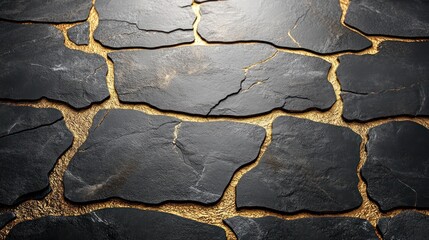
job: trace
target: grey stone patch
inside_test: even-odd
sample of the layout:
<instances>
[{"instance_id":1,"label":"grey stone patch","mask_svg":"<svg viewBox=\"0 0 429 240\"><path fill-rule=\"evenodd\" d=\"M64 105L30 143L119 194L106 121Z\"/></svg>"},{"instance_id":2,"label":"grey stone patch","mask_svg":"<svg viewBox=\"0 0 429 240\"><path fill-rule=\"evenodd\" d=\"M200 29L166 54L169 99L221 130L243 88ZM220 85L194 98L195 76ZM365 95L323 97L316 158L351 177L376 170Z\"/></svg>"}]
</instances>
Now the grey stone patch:
<instances>
[{"instance_id":1,"label":"grey stone patch","mask_svg":"<svg viewBox=\"0 0 429 240\"><path fill-rule=\"evenodd\" d=\"M429 234L429 216L416 212L409 211L405 211L400 213L394 217L388 218L381 218L378 223L377 226L384 240L394 240L405 239L422 240L426 240Z\"/></svg>"},{"instance_id":2,"label":"grey stone patch","mask_svg":"<svg viewBox=\"0 0 429 240\"><path fill-rule=\"evenodd\" d=\"M1 214L0 215L0 229L2 229L4 227L10 222L16 218L15 214L12 212L6 212Z\"/></svg>"},{"instance_id":3,"label":"grey stone patch","mask_svg":"<svg viewBox=\"0 0 429 240\"><path fill-rule=\"evenodd\" d=\"M83 22L85 23L78 24L75 26L67 30L68 37L72 42L78 45L88 45L89 43L89 37L90 29L89 22Z\"/></svg>"}]
</instances>

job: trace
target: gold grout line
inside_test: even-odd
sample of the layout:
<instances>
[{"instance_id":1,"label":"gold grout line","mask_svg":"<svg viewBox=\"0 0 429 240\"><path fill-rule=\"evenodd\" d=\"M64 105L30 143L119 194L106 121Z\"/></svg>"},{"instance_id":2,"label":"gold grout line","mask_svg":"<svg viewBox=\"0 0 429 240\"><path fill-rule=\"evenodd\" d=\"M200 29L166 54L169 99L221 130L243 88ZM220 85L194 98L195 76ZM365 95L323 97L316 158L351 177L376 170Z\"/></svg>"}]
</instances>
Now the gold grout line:
<instances>
[{"instance_id":1,"label":"gold grout line","mask_svg":"<svg viewBox=\"0 0 429 240\"><path fill-rule=\"evenodd\" d=\"M193 1L192 5L192 9L196 16L195 23L194 21L193 27L194 39L195 37L194 43L190 44L193 45L208 45L208 43L199 35L198 31L198 27L201 20L200 4L194 1Z\"/></svg>"}]
</instances>

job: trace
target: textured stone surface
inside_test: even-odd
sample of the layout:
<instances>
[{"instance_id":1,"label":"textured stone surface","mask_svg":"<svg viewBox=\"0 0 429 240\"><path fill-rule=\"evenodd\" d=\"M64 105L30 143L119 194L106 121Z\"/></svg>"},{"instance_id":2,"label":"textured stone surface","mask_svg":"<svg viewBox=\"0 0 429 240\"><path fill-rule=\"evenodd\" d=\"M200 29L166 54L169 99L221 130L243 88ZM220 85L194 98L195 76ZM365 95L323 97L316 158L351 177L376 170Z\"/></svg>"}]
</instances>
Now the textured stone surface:
<instances>
[{"instance_id":1,"label":"textured stone surface","mask_svg":"<svg viewBox=\"0 0 429 240\"><path fill-rule=\"evenodd\" d=\"M103 101L109 94L106 82L107 64L101 56L70 49L65 47L63 34L53 26L37 24L28 25L0 22L0 67L0 98L15 100L35 100L45 97L49 99L64 102L76 108L88 107L91 103Z\"/></svg>"},{"instance_id":2,"label":"textured stone surface","mask_svg":"<svg viewBox=\"0 0 429 240\"><path fill-rule=\"evenodd\" d=\"M88 18L90 10L92 6L92 0L15 0L2 0L0 3L0 19L3 19L17 21L26 21L43 22L58 23L82 21Z\"/></svg>"},{"instance_id":3,"label":"textured stone surface","mask_svg":"<svg viewBox=\"0 0 429 240\"><path fill-rule=\"evenodd\" d=\"M49 192L49 186L48 175L59 157L71 146L73 137L65 125L62 115L58 110L50 109L38 109L27 107L17 107L4 105L0 105L0 195L0 205L12 205L31 198L41 198Z\"/></svg>"},{"instance_id":4,"label":"textured stone surface","mask_svg":"<svg viewBox=\"0 0 429 240\"><path fill-rule=\"evenodd\" d=\"M429 147L429 129L416 123L408 121L401 122L390 122L371 129L369 132L369 140L367 144L368 157L362 169L362 175L367 183L367 189L369 196L377 202L382 210L389 210L398 207L406 207L429 208Z\"/></svg>"},{"instance_id":5,"label":"textured stone surface","mask_svg":"<svg viewBox=\"0 0 429 240\"><path fill-rule=\"evenodd\" d=\"M388 218L381 218L378 223L377 226L384 240L403 240L401 239L425 240L429 237L429 216L416 212L406 211L399 214L394 217Z\"/></svg>"},{"instance_id":6,"label":"textured stone surface","mask_svg":"<svg viewBox=\"0 0 429 240\"><path fill-rule=\"evenodd\" d=\"M201 5L201 11L202 17L198 29L198 33L205 39L210 42L226 42L249 41L257 41L268 42L280 47L301 48L321 53L327 53L351 50L361 50L371 46L371 42L362 36L346 28L340 23L341 15L339 0L275 0L268 2L261 0L230 0L228 1L208 1Z\"/></svg>"},{"instance_id":7,"label":"textured stone surface","mask_svg":"<svg viewBox=\"0 0 429 240\"><path fill-rule=\"evenodd\" d=\"M351 0L346 16L345 23L353 27L358 29L366 34L375 35L384 35L404 37L429 37L429 1L425 0L392 1L387 2L382 0Z\"/></svg>"},{"instance_id":8,"label":"textured stone surface","mask_svg":"<svg viewBox=\"0 0 429 240\"><path fill-rule=\"evenodd\" d=\"M85 202L116 197L128 200L154 204L170 201L194 201L208 204L218 201L223 193L233 174L239 167L256 159L265 136L264 128L248 124L229 122L215 122L207 123L181 122L177 119L165 116L155 116L147 115L141 112L129 110L102 110L96 115L87 140L80 148L68 167L64 179L66 197L70 200L76 202Z\"/></svg>"},{"instance_id":9,"label":"textured stone surface","mask_svg":"<svg viewBox=\"0 0 429 240\"><path fill-rule=\"evenodd\" d=\"M211 46L197 46L145 51L130 51L110 53L109 56L115 64L115 71L116 87L120 100L124 102L144 102L161 109L201 115L221 115L244 116L253 115L267 112L278 108L290 111L302 111L314 108L326 110L335 102L335 96L332 86L327 80L330 64L320 59L306 56L279 52L267 45L259 44L249 45Z\"/></svg>"},{"instance_id":10,"label":"textured stone surface","mask_svg":"<svg viewBox=\"0 0 429 240\"><path fill-rule=\"evenodd\" d=\"M67 240L73 240L77 239L84 240L102 239L129 240L145 239L158 240L179 240L183 239L196 240L202 239L221 240L225 240L225 233L223 229L219 227L198 222L171 214L153 211L143 211L135 209L125 208L112 208L108 209L97 210L84 215L77 216L59 217L50 216L20 223L12 229L6 240L28 239L35 240L54 240L58 239Z\"/></svg>"},{"instance_id":11,"label":"textured stone surface","mask_svg":"<svg viewBox=\"0 0 429 240\"><path fill-rule=\"evenodd\" d=\"M272 141L258 165L242 177L237 186L237 207L262 207L289 213L304 210L319 212L333 212L349 210L358 207L362 201L358 188L358 177L356 171L360 156L360 137L348 128L314 122L309 120L290 117L278 117L273 124Z\"/></svg>"},{"instance_id":12,"label":"textured stone surface","mask_svg":"<svg viewBox=\"0 0 429 240\"><path fill-rule=\"evenodd\" d=\"M393 42L382 42L379 48L379 53L372 55L355 56L349 55L340 57L340 64L337 73L339 79L341 83L342 97L344 104L344 108L343 117L349 120L354 120L365 121L383 117L403 115L418 116L429 116L429 42L417 42L413 43Z\"/></svg>"},{"instance_id":13,"label":"textured stone surface","mask_svg":"<svg viewBox=\"0 0 429 240\"><path fill-rule=\"evenodd\" d=\"M234 217L224 221L234 232L239 240L253 240L257 239L284 240L306 240L310 239L327 240L341 240L345 239L354 240L374 240L378 239L375 233L374 227L366 220L357 218L339 217L307 218L292 220L283 220L279 218L271 217L254 218Z\"/></svg>"},{"instance_id":14,"label":"textured stone surface","mask_svg":"<svg viewBox=\"0 0 429 240\"><path fill-rule=\"evenodd\" d=\"M126 47L142 47L151 48L163 46L170 46L182 43L190 43L194 41L193 28L193 23L196 17L191 7L192 0L96 0L96 9L99 14L99 24L94 34L94 38L106 46L117 48Z\"/></svg>"},{"instance_id":15,"label":"textured stone surface","mask_svg":"<svg viewBox=\"0 0 429 240\"><path fill-rule=\"evenodd\" d=\"M2 228L11 221L15 219L16 217L14 213L10 212L8 212L0 214L0 229Z\"/></svg>"},{"instance_id":16,"label":"textured stone surface","mask_svg":"<svg viewBox=\"0 0 429 240\"><path fill-rule=\"evenodd\" d=\"M89 22L86 22L79 24L67 30L68 37L71 41L78 45L88 45L89 43L89 32L90 30L89 26Z\"/></svg>"}]
</instances>

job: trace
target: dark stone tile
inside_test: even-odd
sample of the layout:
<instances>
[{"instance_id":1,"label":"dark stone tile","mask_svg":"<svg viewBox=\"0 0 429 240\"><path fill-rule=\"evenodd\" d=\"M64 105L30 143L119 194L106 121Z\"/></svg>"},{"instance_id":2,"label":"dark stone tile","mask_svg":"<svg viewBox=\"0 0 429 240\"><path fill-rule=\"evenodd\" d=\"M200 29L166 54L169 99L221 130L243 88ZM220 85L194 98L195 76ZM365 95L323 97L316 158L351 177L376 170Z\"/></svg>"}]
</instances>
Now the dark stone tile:
<instances>
[{"instance_id":1,"label":"dark stone tile","mask_svg":"<svg viewBox=\"0 0 429 240\"><path fill-rule=\"evenodd\" d=\"M0 229L1 229L7 224L16 218L15 214L12 212L7 212L0 214Z\"/></svg>"},{"instance_id":2,"label":"dark stone tile","mask_svg":"<svg viewBox=\"0 0 429 240\"><path fill-rule=\"evenodd\" d=\"M14 100L37 100L43 97L66 103L76 108L82 108L90 106L93 102L100 102L109 97L109 94L106 81L107 65L105 61L101 56L70 49L65 47L63 34L53 26L37 24L20 24L0 22L0 67L0 98Z\"/></svg>"},{"instance_id":3,"label":"dark stone tile","mask_svg":"<svg viewBox=\"0 0 429 240\"><path fill-rule=\"evenodd\" d=\"M65 193L66 198L75 202L85 202L108 199L114 197L151 204L156 204L168 201L191 201L209 204L218 201L223 193L233 174L238 168L255 160L258 154L265 136L264 129L254 125L230 122L209 122L205 123L183 122L173 117L148 115L141 112L130 110L101 110L95 117L87 140L80 148L69 165L64 177Z\"/></svg>"},{"instance_id":4,"label":"dark stone tile","mask_svg":"<svg viewBox=\"0 0 429 240\"><path fill-rule=\"evenodd\" d=\"M290 117L278 117L273 124L272 141L258 165L243 176L237 185L237 207L262 207L288 213L292 213L300 211L323 212L339 212L353 209L361 205L362 199L357 187L358 183L357 167L360 157L360 147L361 137L347 128L319 123L308 120Z\"/></svg>"},{"instance_id":5,"label":"dark stone tile","mask_svg":"<svg viewBox=\"0 0 429 240\"><path fill-rule=\"evenodd\" d=\"M278 240L301 240L315 239L322 240L341 240L345 239L358 240L378 240L374 227L366 220L357 218L341 217L304 218L295 220L283 220L279 218L271 217L254 218L238 217L234 217L229 219L224 220L227 225L232 228L239 240L253 240L257 239Z\"/></svg>"},{"instance_id":6,"label":"dark stone tile","mask_svg":"<svg viewBox=\"0 0 429 240\"><path fill-rule=\"evenodd\" d=\"M391 1L375 0L351 0L346 16L345 23L369 35L383 35L403 37L429 37L429 1L425 0Z\"/></svg>"},{"instance_id":7,"label":"dark stone tile","mask_svg":"<svg viewBox=\"0 0 429 240\"><path fill-rule=\"evenodd\" d=\"M57 160L72 144L73 136L67 128L64 122L62 115L58 110L52 109L37 109L29 107L20 107L4 105L0 105L0 161L1 165L0 172L0 205L13 205L29 199L44 197L50 190L48 176Z\"/></svg>"},{"instance_id":8,"label":"dark stone tile","mask_svg":"<svg viewBox=\"0 0 429 240\"><path fill-rule=\"evenodd\" d=\"M275 48L262 44L248 44L246 45L212 46L197 46L155 50L115 52L109 54L115 65L115 71L116 87L120 100L124 102L147 103L160 109L202 115L219 115L248 116L268 112L274 109L282 109L290 111L304 111L312 108L325 110L330 108L336 100L333 88L327 79L330 64L318 58L282 52L277 52Z\"/></svg>"},{"instance_id":9,"label":"dark stone tile","mask_svg":"<svg viewBox=\"0 0 429 240\"><path fill-rule=\"evenodd\" d=\"M416 212L408 211L403 212L394 217L388 218L381 218L378 223L377 226L384 240L400 240L405 239L420 240L424 240L428 239L429 233L429 216Z\"/></svg>"},{"instance_id":10,"label":"dark stone tile","mask_svg":"<svg viewBox=\"0 0 429 240\"><path fill-rule=\"evenodd\" d=\"M168 0L149 0L145 1L135 0L97 0L95 5L99 16L99 24L94 34L94 38L106 46L115 48L134 47L141 47L152 48L164 46L170 46L185 43L190 43L194 41L193 26L196 17L191 7L193 0L178 0L174 1Z\"/></svg>"},{"instance_id":11,"label":"dark stone tile","mask_svg":"<svg viewBox=\"0 0 429 240\"><path fill-rule=\"evenodd\" d=\"M401 122L391 122L372 128L369 132L369 140L367 144L368 157L362 169L362 175L367 183L367 187L368 195L377 202L382 210L389 210L399 207L406 207L429 208L429 174L428 170L429 166L429 129L416 123L408 121Z\"/></svg>"},{"instance_id":12,"label":"dark stone tile","mask_svg":"<svg viewBox=\"0 0 429 240\"><path fill-rule=\"evenodd\" d=\"M404 115L415 116L429 116L429 42L417 42L413 43L395 42L384 42L380 44L379 53L372 55L355 56L349 55L340 57L340 64L337 73L339 80L341 83L342 97L344 104L343 117L348 120L366 121L384 117Z\"/></svg>"},{"instance_id":13,"label":"dark stone tile","mask_svg":"<svg viewBox=\"0 0 429 240\"><path fill-rule=\"evenodd\" d=\"M25 239L32 240L55 240L59 239L64 240L91 240L96 239L135 240L140 239L163 240L167 239L172 240L178 240L182 239L193 240L207 239L216 240L226 240L225 233L222 228L180 217L172 214L153 211L145 211L128 208L111 208L107 209L97 210L87 214L76 216L49 216L30 221L26 221L18 224L13 228L6 239L11 240Z\"/></svg>"},{"instance_id":14,"label":"dark stone tile","mask_svg":"<svg viewBox=\"0 0 429 240\"><path fill-rule=\"evenodd\" d=\"M85 22L81 24L79 24L77 25L69 29L68 28L67 34L69 39L74 43L78 45L88 45L89 43L89 37L90 29L89 22Z\"/></svg>"},{"instance_id":15,"label":"dark stone tile","mask_svg":"<svg viewBox=\"0 0 429 240\"><path fill-rule=\"evenodd\" d=\"M201 11L202 17L198 27L198 33L205 39L210 42L262 41L281 47L305 49L320 53L328 53L344 51L352 51L361 50L371 46L371 42L364 37L350 30L341 24L341 10L338 0L275 0L268 3L263 0L230 0L228 1L208 1L201 5Z\"/></svg>"}]
</instances>

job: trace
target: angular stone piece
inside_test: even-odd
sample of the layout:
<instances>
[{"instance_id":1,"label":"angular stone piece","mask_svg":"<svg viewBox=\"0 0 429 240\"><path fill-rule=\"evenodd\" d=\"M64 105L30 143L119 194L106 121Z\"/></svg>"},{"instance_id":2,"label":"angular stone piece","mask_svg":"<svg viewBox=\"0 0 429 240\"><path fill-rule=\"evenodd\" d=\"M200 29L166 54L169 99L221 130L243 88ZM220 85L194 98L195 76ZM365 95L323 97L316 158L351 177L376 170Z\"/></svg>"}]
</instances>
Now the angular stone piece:
<instances>
[{"instance_id":1,"label":"angular stone piece","mask_svg":"<svg viewBox=\"0 0 429 240\"><path fill-rule=\"evenodd\" d=\"M352 0L347 11L345 23L369 35L384 35L402 37L429 37L429 1L425 0L391 1L387 2L382 0Z\"/></svg>"},{"instance_id":2,"label":"angular stone piece","mask_svg":"<svg viewBox=\"0 0 429 240\"><path fill-rule=\"evenodd\" d=\"M40 22L59 23L83 21L87 19L92 5L92 0L14 0L2 0L0 3L0 19L3 19L15 21L27 21Z\"/></svg>"},{"instance_id":3,"label":"angular stone piece","mask_svg":"<svg viewBox=\"0 0 429 240\"><path fill-rule=\"evenodd\" d=\"M272 141L258 165L243 176L237 185L237 207L262 207L288 213L292 213L300 211L325 212L336 212L349 210L360 206L362 199L357 187L358 183L358 178L356 170L360 157L360 147L361 137L347 128L319 123L308 120L290 117L278 117L273 124Z\"/></svg>"},{"instance_id":4,"label":"angular stone piece","mask_svg":"<svg viewBox=\"0 0 429 240\"><path fill-rule=\"evenodd\" d=\"M0 214L0 229L1 229L7 224L16 218L15 214L11 212L5 212L7 213Z\"/></svg>"},{"instance_id":5,"label":"angular stone piece","mask_svg":"<svg viewBox=\"0 0 429 240\"><path fill-rule=\"evenodd\" d=\"M314 108L324 110L329 109L335 101L334 89L327 79L330 64L318 58L280 52L268 45L260 44L213 46L197 46L155 50L114 52L109 54L115 65L115 71L116 87L120 100L124 102L145 102L160 109L202 115L219 115L248 116L267 112L278 108L290 111L303 111Z\"/></svg>"},{"instance_id":6,"label":"angular stone piece","mask_svg":"<svg viewBox=\"0 0 429 240\"><path fill-rule=\"evenodd\" d=\"M151 204L156 204L168 201L191 201L209 204L218 201L221 197L234 172L242 166L256 159L265 136L264 129L254 125L230 122L209 122L205 123L189 122L182 122L175 118L164 116L155 116L132 110L101 110L95 117L87 140L80 148L70 163L64 177L65 193L66 198L74 202L86 202L107 199L115 197L123 199Z\"/></svg>"},{"instance_id":7,"label":"angular stone piece","mask_svg":"<svg viewBox=\"0 0 429 240\"><path fill-rule=\"evenodd\" d=\"M88 22L84 22L86 23L79 24L69 29L68 29L67 33L70 40L74 43L78 45L88 45L89 43L89 33L90 31Z\"/></svg>"},{"instance_id":8,"label":"angular stone piece","mask_svg":"<svg viewBox=\"0 0 429 240\"><path fill-rule=\"evenodd\" d=\"M103 57L98 55L70 49L64 46L64 38L62 33L53 26L38 24L21 24L0 22L0 67L0 98L14 100L37 100L44 97L53 100L64 102L76 108L88 107L91 103L100 102L108 98L109 94L106 81L107 65Z\"/></svg>"},{"instance_id":9,"label":"angular stone piece","mask_svg":"<svg viewBox=\"0 0 429 240\"><path fill-rule=\"evenodd\" d=\"M357 218L341 217L330 217L308 218L293 220L283 220L279 218L271 217L254 218L234 217L223 221L234 231L239 240L271 239L274 240L280 239L285 240L306 240L310 239L327 240L341 240L345 239L360 240L378 240L374 227L366 220Z\"/></svg>"},{"instance_id":10,"label":"angular stone piece","mask_svg":"<svg viewBox=\"0 0 429 240\"><path fill-rule=\"evenodd\" d=\"M367 144L368 157L362 169L362 175L367 183L367 189L369 197L377 202L382 210L389 210L400 207L429 208L429 174L428 170L429 166L429 129L416 123L409 121L403 121L401 122L391 122L372 128L369 132L369 140Z\"/></svg>"},{"instance_id":11,"label":"angular stone piece","mask_svg":"<svg viewBox=\"0 0 429 240\"><path fill-rule=\"evenodd\" d=\"M377 226L384 240L403 240L401 239L425 240L429 237L429 216L417 212L409 211L405 211L391 218L381 218L378 223Z\"/></svg>"},{"instance_id":12,"label":"angular stone piece","mask_svg":"<svg viewBox=\"0 0 429 240\"><path fill-rule=\"evenodd\" d=\"M164 46L171 46L183 43L190 43L194 41L193 26L196 17L191 7L193 0L97 0L95 6L99 16L99 24L94 34L94 38L106 46L115 48L132 47L139 47L152 48Z\"/></svg>"},{"instance_id":13,"label":"angular stone piece","mask_svg":"<svg viewBox=\"0 0 429 240\"><path fill-rule=\"evenodd\" d=\"M340 57L340 63L337 73L339 79L341 83L342 97L344 104L343 117L348 120L366 121L379 118L386 117L403 115L416 116L429 116L429 42L416 42L412 43L398 42L382 42L379 48L379 53L372 55L355 56L349 55Z\"/></svg>"},{"instance_id":14,"label":"angular stone piece","mask_svg":"<svg viewBox=\"0 0 429 240\"><path fill-rule=\"evenodd\" d=\"M305 49L320 53L329 53L345 51L355 51L364 49L371 46L371 42L364 37L350 30L341 24L341 9L338 0L272 0L268 3L264 0L229 0L227 1L208 1L201 5L201 20L198 27L198 33L206 40L210 42L227 42L250 41L267 42L279 47L283 47Z\"/></svg>"},{"instance_id":15,"label":"angular stone piece","mask_svg":"<svg viewBox=\"0 0 429 240\"><path fill-rule=\"evenodd\" d=\"M17 204L28 199L44 197L50 190L48 176L57 160L72 144L73 136L65 125L62 115L58 110L52 109L39 109L28 107L20 107L4 105L0 105L0 205L12 205Z\"/></svg>"},{"instance_id":16,"label":"angular stone piece","mask_svg":"<svg viewBox=\"0 0 429 240\"><path fill-rule=\"evenodd\" d=\"M158 240L163 240L167 239L172 240L186 239L193 240L207 239L214 240L226 240L225 232L222 228L215 226L180 217L172 214L153 211L145 211L128 208L110 208L108 209L97 210L87 214L76 216L49 216L30 221L21 222L12 229L6 239L9 240L27 239L38 240L73 240L77 239L84 240L102 239L129 240L145 239Z\"/></svg>"}]
</instances>

